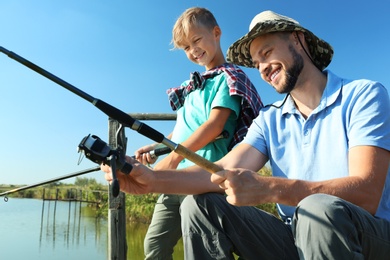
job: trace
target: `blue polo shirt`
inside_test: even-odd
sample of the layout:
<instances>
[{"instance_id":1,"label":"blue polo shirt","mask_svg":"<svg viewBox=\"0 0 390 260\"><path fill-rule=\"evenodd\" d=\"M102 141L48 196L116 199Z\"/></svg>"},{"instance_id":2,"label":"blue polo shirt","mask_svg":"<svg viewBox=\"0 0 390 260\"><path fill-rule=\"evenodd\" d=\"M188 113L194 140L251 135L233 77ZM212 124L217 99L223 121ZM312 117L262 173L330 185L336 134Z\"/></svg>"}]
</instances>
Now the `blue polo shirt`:
<instances>
[{"instance_id":1,"label":"blue polo shirt","mask_svg":"<svg viewBox=\"0 0 390 260\"><path fill-rule=\"evenodd\" d=\"M348 152L351 147L362 145L376 146L390 151L390 104L388 92L384 86L377 82L366 80L349 80L340 78L329 71L324 71L327 76L327 84L318 107L305 119L296 108L290 96L282 106L282 101L277 102L272 106L267 106L261 110L259 115L253 122L243 142L251 145L269 158L273 175L279 177L312 181L319 181L348 176ZM390 220L390 170L388 172L380 204L376 213L378 217ZM278 204L279 215L283 218L293 216L295 207Z\"/></svg>"}]
</instances>

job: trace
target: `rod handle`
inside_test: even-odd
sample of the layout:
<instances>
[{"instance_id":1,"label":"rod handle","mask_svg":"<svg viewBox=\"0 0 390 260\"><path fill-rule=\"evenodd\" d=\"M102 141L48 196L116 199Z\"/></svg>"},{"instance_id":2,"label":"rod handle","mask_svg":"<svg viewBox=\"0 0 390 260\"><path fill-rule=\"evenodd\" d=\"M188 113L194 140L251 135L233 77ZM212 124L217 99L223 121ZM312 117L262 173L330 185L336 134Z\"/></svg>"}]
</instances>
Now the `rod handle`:
<instances>
[{"instance_id":1,"label":"rod handle","mask_svg":"<svg viewBox=\"0 0 390 260\"><path fill-rule=\"evenodd\" d=\"M175 152L199 166L206 170L212 174L216 172L221 171L224 169L220 167L212 162L197 154L183 146L179 144L175 147Z\"/></svg>"},{"instance_id":2,"label":"rod handle","mask_svg":"<svg viewBox=\"0 0 390 260\"><path fill-rule=\"evenodd\" d=\"M170 153L172 151L169 147L165 146L166 147L158 148L157 148L149 152L151 157L154 158Z\"/></svg>"}]
</instances>

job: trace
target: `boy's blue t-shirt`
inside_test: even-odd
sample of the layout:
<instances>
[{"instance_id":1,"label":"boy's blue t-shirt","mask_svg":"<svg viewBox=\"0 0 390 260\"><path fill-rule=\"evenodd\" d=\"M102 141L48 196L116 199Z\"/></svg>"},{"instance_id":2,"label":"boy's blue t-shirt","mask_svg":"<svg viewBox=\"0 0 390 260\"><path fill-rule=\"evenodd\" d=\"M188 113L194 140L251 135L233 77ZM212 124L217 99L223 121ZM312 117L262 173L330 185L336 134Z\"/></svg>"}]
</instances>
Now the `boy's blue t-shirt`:
<instances>
[{"instance_id":1,"label":"boy's blue t-shirt","mask_svg":"<svg viewBox=\"0 0 390 260\"><path fill-rule=\"evenodd\" d=\"M217 107L228 108L232 111L225 125L224 130L228 131L230 137L213 141L197 151L196 153L205 158L213 162L218 160L224 156L228 151L229 144L232 140L233 135L237 125L237 119L240 112L241 97L235 95L230 97L229 88L226 81L226 77L223 73L211 78L207 79L204 84L204 88L192 91L186 98L183 106L177 110L177 115L176 124L173 131L171 140L176 143L180 143L189 138L197 128L201 126L207 120L212 109ZM178 168L184 168L193 165L193 163L187 159L184 159L179 163ZM186 86L189 81L185 81L182 85Z\"/></svg>"}]
</instances>

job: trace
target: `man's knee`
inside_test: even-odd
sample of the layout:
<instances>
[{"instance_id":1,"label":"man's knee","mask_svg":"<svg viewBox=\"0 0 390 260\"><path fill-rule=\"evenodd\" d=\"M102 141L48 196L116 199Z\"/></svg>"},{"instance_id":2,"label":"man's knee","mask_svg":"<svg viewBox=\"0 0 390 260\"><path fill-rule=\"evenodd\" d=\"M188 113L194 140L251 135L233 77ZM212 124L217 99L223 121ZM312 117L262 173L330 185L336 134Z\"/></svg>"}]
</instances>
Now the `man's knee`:
<instances>
[{"instance_id":1,"label":"man's knee","mask_svg":"<svg viewBox=\"0 0 390 260\"><path fill-rule=\"evenodd\" d=\"M315 221L321 218L325 218L329 220L343 216L344 214L339 215L341 212L345 212L346 208L346 201L334 196L325 194L313 194L303 199L298 205L295 214L295 218L299 220L303 219Z\"/></svg>"},{"instance_id":2,"label":"man's knee","mask_svg":"<svg viewBox=\"0 0 390 260\"><path fill-rule=\"evenodd\" d=\"M319 236L328 232L329 231L331 232L338 229L343 229L344 222L350 222L351 218L347 202L337 197L324 194L315 194L304 198L298 205L293 220L293 233L296 238L299 232L303 233L307 235L312 232L315 232Z\"/></svg>"},{"instance_id":3,"label":"man's knee","mask_svg":"<svg viewBox=\"0 0 390 260\"><path fill-rule=\"evenodd\" d=\"M204 213L210 205L214 205L215 206L221 199L222 195L214 193L205 193L207 194L194 195L190 195L186 196L186 197L181 204L180 209L180 213L183 219L183 216L192 216L198 214L202 212Z\"/></svg>"},{"instance_id":4,"label":"man's knee","mask_svg":"<svg viewBox=\"0 0 390 260\"><path fill-rule=\"evenodd\" d=\"M223 195L214 193L205 193L207 194L195 195L188 195L183 201L180 207L181 220L182 224L182 232L189 232L192 227L196 227L202 229L209 225L209 223L218 218L218 208L224 203L226 203L226 200Z\"/></svg>"},{"instance_id":5,"label":"man's knee","mask_svg":"<svg viewBox=\"0 0 390 260\"><path fill-rule=\"evenodd\" d=\"M196 198L194 198L194 195L188 195L182 202L180 206L180 212L181 218L192 215L192 214L196 214L197 209L197 205Z\"/></svg>"}]
</instances>

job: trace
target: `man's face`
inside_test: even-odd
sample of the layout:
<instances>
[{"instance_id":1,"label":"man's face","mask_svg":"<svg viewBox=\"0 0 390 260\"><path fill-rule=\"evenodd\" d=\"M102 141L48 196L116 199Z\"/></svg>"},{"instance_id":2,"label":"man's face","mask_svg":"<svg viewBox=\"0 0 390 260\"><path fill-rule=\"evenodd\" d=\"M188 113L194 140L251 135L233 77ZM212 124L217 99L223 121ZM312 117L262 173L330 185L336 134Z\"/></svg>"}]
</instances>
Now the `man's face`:
<instances>
[{"instance_id":1,"label":"man's face","mask_svg":"<svg viewBox=\"0 0 390 260\"><path fill-rule=\"evenodd\" d=\"M304 65L303 57L298 53L293 44L294 36L290 33L271 33L255 38L250 45L250 52L252 59L262 78L265 81L275 88L278 93L288 93L293 90Z\"/></svg>"}]
</instances>

